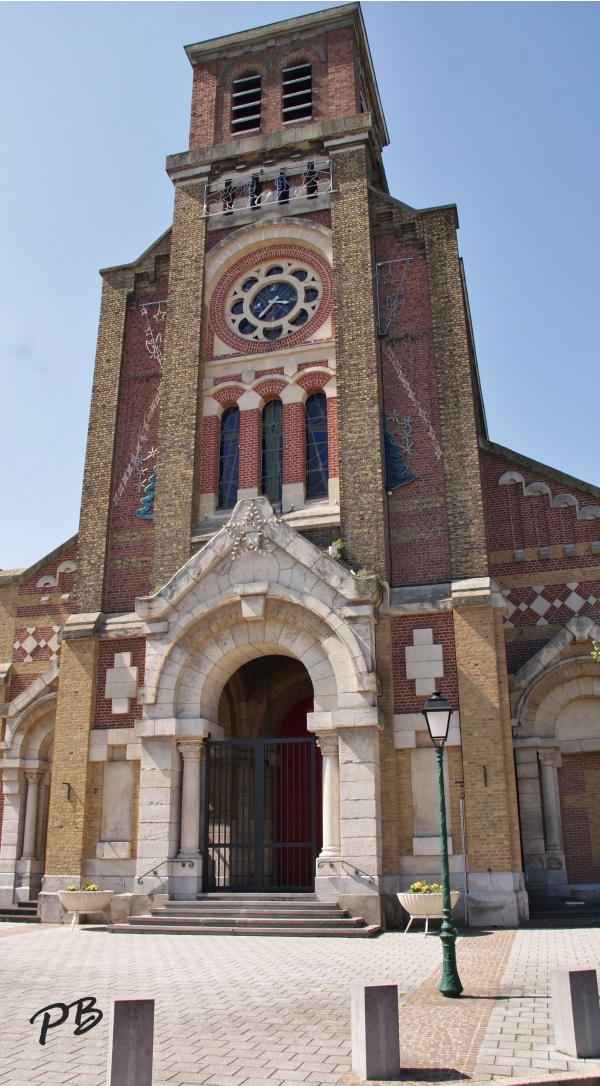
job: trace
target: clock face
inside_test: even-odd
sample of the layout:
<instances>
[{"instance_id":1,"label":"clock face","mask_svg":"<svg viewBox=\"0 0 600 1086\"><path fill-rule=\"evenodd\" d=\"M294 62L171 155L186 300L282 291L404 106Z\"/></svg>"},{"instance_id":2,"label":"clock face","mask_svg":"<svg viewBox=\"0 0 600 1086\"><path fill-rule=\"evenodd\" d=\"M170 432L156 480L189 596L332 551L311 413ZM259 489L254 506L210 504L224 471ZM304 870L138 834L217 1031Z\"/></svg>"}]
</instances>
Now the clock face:
<instances>
[{"instance_id":1,"label":"clock face","mask_svg":"<svg viewBox=\"0 0 600 1086\"><path fill-rule=\"evenodd\" d=\"M323 289L322 281L316 271L303 261L287 260L264 262L239 278L228 293L225 304L225 315L228 327L239 336L258 342L265 342L281 340L298 331L309 321L316 312L322 299Z\"/></svg>"}]
</instances>

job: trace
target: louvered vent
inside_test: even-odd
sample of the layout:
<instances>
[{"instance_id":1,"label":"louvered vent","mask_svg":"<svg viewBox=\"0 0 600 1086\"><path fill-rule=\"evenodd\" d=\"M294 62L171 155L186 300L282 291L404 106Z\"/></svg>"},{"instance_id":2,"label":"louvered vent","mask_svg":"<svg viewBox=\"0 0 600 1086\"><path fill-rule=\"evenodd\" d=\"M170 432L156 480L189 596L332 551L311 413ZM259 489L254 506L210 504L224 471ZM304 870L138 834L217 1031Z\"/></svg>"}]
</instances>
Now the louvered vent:
<instances>
[{"instance_id":1,"label":"louvered vent","mask_svg":"<svg viewBox=\"0 0 600 1086\"><path fill-rule=\"evenodd\" d=\"M312 118L312 68L310 64L303 63L283 70L282 75L282 117L284 123Z\"/></svg>"},{"instance_id":2,"label":"louvered vent","mask_svg":"<svg viewBox=\"0 0 600 1086\"><path fill-rule=\"evenodd\" d=\"M249 74L234 80L232 86L232 108L231 131L236 134L259 130L261 121L261 76L257 74Z\"/></svg>"}]
</instances>

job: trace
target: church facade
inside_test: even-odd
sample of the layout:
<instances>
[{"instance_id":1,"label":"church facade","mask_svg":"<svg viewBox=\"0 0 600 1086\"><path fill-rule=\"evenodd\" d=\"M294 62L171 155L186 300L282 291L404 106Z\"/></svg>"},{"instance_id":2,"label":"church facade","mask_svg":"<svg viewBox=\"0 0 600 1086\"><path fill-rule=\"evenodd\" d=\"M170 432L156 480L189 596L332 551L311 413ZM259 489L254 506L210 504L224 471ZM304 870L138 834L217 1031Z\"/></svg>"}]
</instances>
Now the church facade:
<instances>
[{"instance_id":1,"label":"church facade","mask_svg":"<svg viewBox=\"0 0 600 1086\"><path fill-rule=\"evenodd\" d=\"M389 193L381 157L388 138L360 8L354 3L186 47L194 74L189 149L166 160L174 188L173 227L132 264L105 269L79 533L31 568L0 572L1 777L0 906L39 898L44 919L59 919L56 892L88 879L114 892L119 916L144 912L157 894L190 900L205 892L311 892L379 925L399 921L396 894L418 879L439 880L439 832L435 759L420 710L435 688L454 706L446 759L452 881L468 895L470 924L512 926L527 918L530 895L600 896L600 671L589 653L600 632L600 490L491 442L486 431L454 205L416 210Z\"/></svg>"}]
</instances>

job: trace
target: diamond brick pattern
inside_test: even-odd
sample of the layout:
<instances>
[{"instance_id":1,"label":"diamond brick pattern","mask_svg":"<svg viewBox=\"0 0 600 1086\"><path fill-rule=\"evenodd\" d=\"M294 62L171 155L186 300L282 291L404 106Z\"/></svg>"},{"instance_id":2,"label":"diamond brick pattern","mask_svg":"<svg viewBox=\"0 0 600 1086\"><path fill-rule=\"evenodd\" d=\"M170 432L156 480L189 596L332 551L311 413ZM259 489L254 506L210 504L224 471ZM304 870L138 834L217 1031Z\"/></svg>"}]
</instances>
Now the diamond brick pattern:
<instances>
[{"instance_id":1,"label":"diamond brick pattern","mask_svg":"<svg viewBox=\"0 0 600 1086\"><path fill-rule=\"evenodd\" d=\"M56 625L54 626L47 626L20 628L15 629L15 640L13 644L13 663L28 663L40 661L52 662L57 659L60 651L58 636L63 627Z\"/></svg>"},{"instance_id":2,"label":"diamond brick pattern","mask_svg":"<svg viewBox=\"0 0 600 1086\"><path fill-rule=\"evenodd\" d=\"M539 585L503 590L507 603L507 615L504 622L505 629L550 625L562 625L574 616L583 616L600 620L600 585L595 582L586 583L570 582L564 585Z\"/></svg>"}]
</instances>

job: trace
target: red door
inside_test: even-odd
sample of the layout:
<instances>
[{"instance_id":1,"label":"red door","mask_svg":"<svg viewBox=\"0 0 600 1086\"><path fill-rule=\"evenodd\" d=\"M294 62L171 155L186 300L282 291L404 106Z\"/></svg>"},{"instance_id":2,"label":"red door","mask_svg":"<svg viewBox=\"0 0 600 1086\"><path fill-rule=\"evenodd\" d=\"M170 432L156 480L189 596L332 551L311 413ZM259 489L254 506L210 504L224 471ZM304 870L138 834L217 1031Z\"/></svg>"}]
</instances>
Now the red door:
<instances>
[{"instance_id":1,"label":"red door","mask_svg":"<svg viewBox=\"0 0 600 1086\"><path fill-rule=\"evenodd\" d=\"M316 767L314 795L311 768L312 755L311 744L281 743L281 762L277 792L277 825L278 885L285 887L301 887L313 885L314 874L312 849L306 847L304 843L311 842L313 834L312 822L314 809L316 813L316 855L320 853L322 846L322 758L320 750L316 747ZM310 737L307 727L307 713L313 710L313 699L307 699L290 710L282 722L279 739L306 739Z\"/></svg>"}]
</instances>

